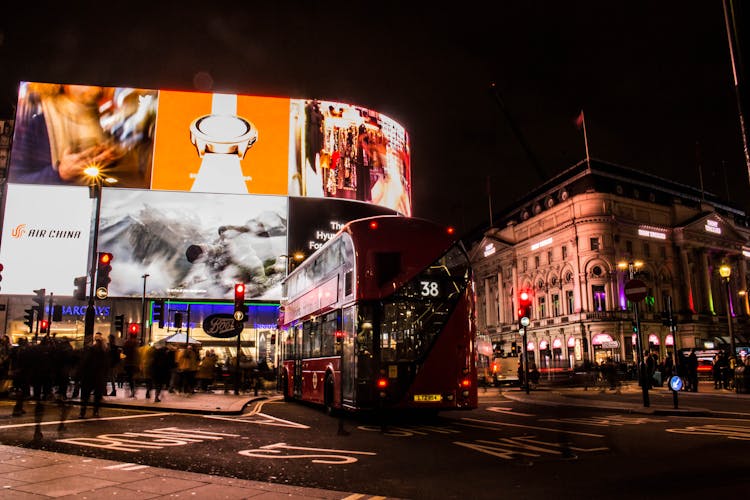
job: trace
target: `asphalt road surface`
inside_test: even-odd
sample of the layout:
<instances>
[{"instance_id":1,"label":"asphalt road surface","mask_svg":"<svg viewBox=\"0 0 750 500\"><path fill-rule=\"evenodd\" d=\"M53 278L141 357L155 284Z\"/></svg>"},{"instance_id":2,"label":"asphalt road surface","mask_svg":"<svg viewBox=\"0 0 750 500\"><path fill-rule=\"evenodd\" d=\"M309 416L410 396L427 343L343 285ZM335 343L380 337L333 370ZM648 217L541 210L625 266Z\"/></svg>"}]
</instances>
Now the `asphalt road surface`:
<instances>
[{"instance_id":1,"label":"asphalt road surface","mask_svg":"<svg viewBox=\"0 0 750 500\"><path fill-rule=\"evenodd\" d=\"M103 408L101 418L77 419L77 406L68 412L52 403L26 406L27 415L11 418L11 402L0 402L0 442L4 444L231 477L400 498L424 499L505 498L696 498L721 495L745 495L750 487L750 418L740 415L712 417L643 415L592 408L534 404L516 401L497 392L481 397L478 410L442 414L432 419L417 418L329 417L319 408L272 399L254 403L240 416L205 416Z\"/></svg>"}]
</instances>

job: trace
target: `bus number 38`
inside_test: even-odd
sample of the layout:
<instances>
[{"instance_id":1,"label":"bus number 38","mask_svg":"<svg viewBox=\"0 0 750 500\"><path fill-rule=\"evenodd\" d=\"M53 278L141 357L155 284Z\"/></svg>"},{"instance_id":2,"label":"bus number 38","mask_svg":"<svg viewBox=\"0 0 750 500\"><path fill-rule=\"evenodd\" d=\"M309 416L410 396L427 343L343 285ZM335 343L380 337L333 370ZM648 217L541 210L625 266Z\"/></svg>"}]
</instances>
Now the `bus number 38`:
<instances>
[{"instance_id":1,"label":"bus number 38","mask_svg":"<svg viewBox=\"0 0 750 500\"><path fill-rule=\"evenodd\" d=\"M435 297L439 296L439 285L437 282L429 281L420 281L421 287L421 296L426 297Z\"/></svg>"}]
</instances>

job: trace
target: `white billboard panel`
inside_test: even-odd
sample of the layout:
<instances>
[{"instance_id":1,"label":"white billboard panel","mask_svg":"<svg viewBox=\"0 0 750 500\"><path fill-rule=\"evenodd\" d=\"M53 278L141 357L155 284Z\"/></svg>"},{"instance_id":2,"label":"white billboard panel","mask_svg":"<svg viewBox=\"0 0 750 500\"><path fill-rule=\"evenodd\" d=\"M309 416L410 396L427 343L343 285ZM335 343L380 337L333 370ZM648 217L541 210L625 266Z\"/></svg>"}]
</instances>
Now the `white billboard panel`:
<instances>
[{"instance_id":1,"label":"white billboard panel","mask_svg":"<svg viewBox=\"0 0 750 500\"><path fill-rule=\"evenodd\" d=\"M73 296L74 277L86 275L92 219L93 201L88 195L88 187L78 187L8 184L0 250L0 261L4 267L0 284L0 294L32 294L34 289L46 288L47 293L63 296Z\"/></svg>"}]
</instances>

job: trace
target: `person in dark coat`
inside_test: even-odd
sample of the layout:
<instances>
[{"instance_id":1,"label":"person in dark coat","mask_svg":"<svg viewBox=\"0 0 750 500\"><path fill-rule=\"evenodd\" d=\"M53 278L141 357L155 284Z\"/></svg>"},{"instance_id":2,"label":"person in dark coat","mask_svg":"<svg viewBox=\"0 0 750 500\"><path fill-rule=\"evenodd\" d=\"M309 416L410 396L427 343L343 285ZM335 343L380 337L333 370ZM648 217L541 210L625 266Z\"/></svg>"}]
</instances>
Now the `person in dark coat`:
<instances>
[{"instance_id":1,"label":"person in dark coat","mask_svg":"<svg viewBox=\"0 0 750 500\"><path fill-rule=\"evenodd\" d=\"M124 361L124 370L125 380L127 383L130 390L130 397L135 399L136 393L135 378L138 372L140 363L139 356L139 343L136 334L130 334L129 337L123 345L122 352L125 356Z\"/></svg>"},{"instance_id":2,"label":"person in dark coat","mask_svg":"<svg viewBox=\"0 0 750 500\"><path fill-rule=\"evenodd\" d=\"M171 375L175 365L174 351L165 345L154 349L152 364L152 376L154 387L154 402L161 402L160 398L161 392L164 388L169 386Z\"/></svg>"},{"instance_id":3,"label":"person in dark coat","mask_svg":"<svg viewBox=\"0 0 750 500\"><path fill-rule=\"evenodd\" d=\"M686 361L686 368L688 379L689 390L692 392L698 392L698 374L697 370L698 366L698 360L694 349L692 349Z\"/></svg>"},{"instance_id":4,"label":"person in dark coat","mask_svg":"<svg viewBox=\"0 0 750 500\"><path fill-rule=\"evenodd\" d=\"M13 384L16 395L16 400L12 415L15 416L20 416L26 413L23 407L24 402L30 395L29 371L32 369L29 357L29 346L26 337L19 338L18 345L11 349L11 362L10 369L13 379Z\"/></svg>"},{"instance_id":5,"label":"person in dark coat","mask_svg":"<svg viewBox=\"0 0 750 500\"><path fill-rule=\"evenodd\" d=\"M80 418L85 418L87 406L91 395L93 391L93 416L98 418L101 401L106 388L106 381L108 373L108 354L104 342L102 334L98 331L94 336L94 342L85 348L81 360L80 372L81 384L81 403Z\"/></svg>"}]
</instances>

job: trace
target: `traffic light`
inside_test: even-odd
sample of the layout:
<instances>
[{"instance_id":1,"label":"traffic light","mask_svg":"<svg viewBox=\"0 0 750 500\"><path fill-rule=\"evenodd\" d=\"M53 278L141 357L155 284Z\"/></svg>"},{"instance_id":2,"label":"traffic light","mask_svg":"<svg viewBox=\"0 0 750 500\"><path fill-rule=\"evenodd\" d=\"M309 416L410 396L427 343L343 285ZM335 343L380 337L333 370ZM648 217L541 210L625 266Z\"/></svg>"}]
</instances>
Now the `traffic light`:
<instances>
[{"instance_id":1,"label":"traffic light","mask_svg":"<svg viewBox=\"0 0 750 500\"><path fill-rule=\"evenodd\" d=\"M41 288L43 289L34 290L35 296L32 300L38 305L34 307L36 307L38 314L39 321L43 319L45 315L45 304L46 288Z\"/></svg>"},{"instance_id":2,"label":"traffic light","mask_svg":"<svg viewBox=\"0 0 750 500\"><path fill-rule=\"evenodd\" d=\"M140 332L140 325L137 323L130 323L128 327L128 333L131 335L138 335Z\"/></svg>"},{"instance_id":3,"label":"traffic light","mask_svg":"<svg viewBox=\"0 0 750 500\"><path fill-rule=\"evenodd\" d=\"M31 333L33 332L34 322L34 314L36 309L33 306L32 308L26 309L24 311L25 313L24 318L24 322L29 328L29 332Z\"/></svg>"},{"instance_id":4,"label":"traffic light","mask_svg":"<svg viewBox=\"0 0 750 500\"><path fill-rule=\"evenodd\" d=\"M2 281L2 272L4 268L3 264L0 263L0 281Z\"/></svg>"},{"instance_id":5,"label":"traffic light","mask_svg":"<svg viewBox=\"0 0 750 500\"><path fill-rule=\"evenodd\" d=\"M176 312L174 316L174 329L178 329L182 328L183 316L184 315L180 312Z\"/></svg>"},{"instance_id":6,"label":"traffic light","mask_svg":"<svg viewBox=\"0 0 750 500\"><path fill-rule=\"evenodd\" d=\"M246 288L244 283L236 283L234 286L234 311L236 320L241 321L245 319L246 313L244 302L245 298L245 294ZM241 313L241 317L238 317L238 313Z\"/></svg>"},{"instance_id":7,"label":"traffic light","mask_svg":"<svg viewBox=\"0 0 750 500\"><path fill-rule=\"evenodd\" d=\"M164 328L165 321L164 314L164 308L165 302L162 300L156 300L153 304L152 322L158 324L158 328Z\"/></svg>"},{"instance_id":8,"label":"traffic light","mask_svg":"<svg viewBox=\"0 0 750 500\"><path fill-rule=\"evenodd\" d=\"M99 252L97 262L96 285L97 291L104 288L104 292L107 292L108 286L111 281L109 274L112 269L111 262L114 256L110 253L104 252Z\"/></svg>"},{"instance_id":9,"label":"traffic light","mask_svg":"<svg viewBox=\"0 0 750 500\"><path fill-rule=\"evenodd\" d=\"M638 325L635 321L631 321L632 329L633 333L638 333Z\"/></svg>"},{"instance_id":10,"label":"traffic light","mask_svg":"<svg viewBox=\"0 0 750 500\"><path fill-rule=\"evenodd\" d=\"M124 330L124 315L117 315L114 320L115 330L121 334Z\"/></svg>"},{"instance_id":11,"label":"traffic light","mask_svg":"<svg viewBox=\"0 0 750 500\"><path fill-rule=\"evenodd\" d=\"M48 320L44 319L41 319L39 323L39 327L40 333L45 334L49 333L49 324Z\"/></svg>"},{"instance_id":12,"label":"traffic light","mask_svg":"<svg viewBox=\"0 0 750 500\"><path fill-rule=\"evenodd\" d=\"M522 290L519 294L518 301L519 307L518 311L518 315L519 321L526 317L529 321L531 319L531 315L532 299L531 293L526 290Z\"/></svg>"},{"instance_id":13,"label":"traffic light","mask_svg":"<svg viewBox=\"0 0 750 500\"><path fill-rule=\"evenodd\" d=\"M74 278L74 284L75 288L74 293L74 298L78 300L86 300L86 292L87 276L81 276Z\"/></svg>"}]
</instances>

